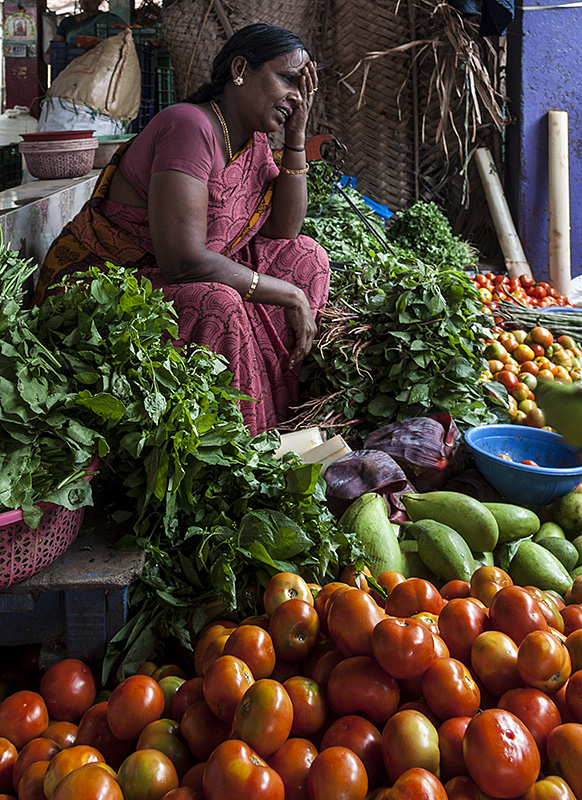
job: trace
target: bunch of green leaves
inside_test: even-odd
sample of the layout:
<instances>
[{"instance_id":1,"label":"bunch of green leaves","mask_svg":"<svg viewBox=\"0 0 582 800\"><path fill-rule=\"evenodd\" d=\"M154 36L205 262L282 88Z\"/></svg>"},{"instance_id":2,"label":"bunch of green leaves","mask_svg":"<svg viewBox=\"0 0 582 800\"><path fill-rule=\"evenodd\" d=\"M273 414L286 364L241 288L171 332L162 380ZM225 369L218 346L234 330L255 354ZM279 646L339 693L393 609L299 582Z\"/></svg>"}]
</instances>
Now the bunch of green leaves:
<instances>
[{"instance_id":1,"label":"bunch of green leaves","mask_svg":"<svg viewBox=\"0 0 582 800\"><path fill-rule=\"evenodd\" d=\"M449 412L461 428L507 418L502 395L496 386L480 381L485 365L482 354L482 340L490 336L489 319L483 312L476 288L464 272L440 267L410 258L378 254L366 273L356 276L343 274L344 299L327 311L321 334L303 371L307 396L320 398L317 422L323 427L331 427L353 441L384 425L437 410Z\"/></svg>"},{"instance_id":2,"label":"bunch of green leaves","mask_svg":"<svg viewBox=\"0 0 582 800\"><path fill-rule=\"evenodd\" d=\"M398 212L390 219L387 229L387 237L396 249L438 267L454 269L462 271L477 266L477 250L459 237L453 235L449 221L434 202L417 201L413 205Z\"/></svg>"}]
</instances>

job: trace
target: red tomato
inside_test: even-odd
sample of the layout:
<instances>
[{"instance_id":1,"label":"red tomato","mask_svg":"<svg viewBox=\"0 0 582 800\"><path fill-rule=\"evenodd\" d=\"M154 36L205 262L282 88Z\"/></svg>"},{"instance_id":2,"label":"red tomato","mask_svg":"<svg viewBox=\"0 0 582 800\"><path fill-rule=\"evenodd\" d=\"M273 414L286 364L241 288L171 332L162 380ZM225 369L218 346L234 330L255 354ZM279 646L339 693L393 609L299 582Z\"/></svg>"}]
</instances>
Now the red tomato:
<instances>
[{"instance_id":1,"label":"red tomato","mask_svg":"<svg viewBox=\"0 0 582 800\"><path fill-rule=\"evenodd\" d=\"M236 623L223 620L209 625L202 630L198 636L194 651L194 660L196 676L203 676L202 666L206 656L206 651L212 641L237 627Z\"/></svg>"},{"instance_id":2,"label":"red tomato","mask_svg":"<svg viewBox=\"0 0 582 800\"><path fill-rule=\"evenodd\" d=\"M160 678L158 682L164 697L164 708L162 713L162 717L167 718L171 717L173 701L178 690L186 681L181 677L173 675L167 675L161 678Z\"/></svg>"},{"instance_id":3,"label":"red tomato","mask_svg":"<svg viewBox=\"0 0 582 800\"><path fill-rule=\"evenodd\" d=\"M30 741L23 747L15 761L10 788L18 789L19 782L25 770L33 763L37 761L50 761L61 749L56 743L48 739L39 737ZM2 771L2 762L0 762L0 778ZM0 740L1 742L6 740ZM1 779L0 785L2 785Z\"/></svg>"},{"instance_id":4,"label":"red tomato","mask_svg":"<svg viewBox=\"0 0 582 800\"><path fill-rule=\"evenodd\" d=\"M314 602L313 596L305 580L300 576L294 573L286 572L280 572L273 576L270 580L265 589L263 597L263 604L266 612L270 617L277 606L291 599L300 599L312 605Z\"/></svg>"},{"instance_id":5,"label":"red tomato","mask_svg":"<svg viewBox=\"0 0 582 800\"><path fill-rule=\"evenodd\" d=\"M382 754L385 768L389 778L394 783L405 771L414 767L420 767L438 775L440 762L439 739L437 730L430 720L421 713L411 709L406 709L395 713L385 724L382 733Z\"/></svg>"},{"instance_id":6,"label":"red tomato","mask_svg":"<svg viewBox=\"0 0 582 800\"><path fill-rule=\"evenodd\" d=\"M525 586L524 588L537 600L549 626L561 632L564 632L564 622L559 609L556 599L547 593L533 586Z\"/></svg>"},{"instance_id":7,"label":"red tomato","mask_svg":"<svg viewBox=\"0 0 582 800\"><path fill-rule=\"evenodd\" d=\"M505 691L522 686L522 680L517 669L517 661L518 647L510 636L499 631L490 631L482 632L474 641L471 650L471 666L487 690L495 697L501 696Z\"/></svg>"},{"instance_id":8,"label":"red tomato","mask_svg":"<svg viewBox=\"0 0 582 800\"><path fill-rule=\"evenodd\" d=\"M543 692L537 689L528 687L509 690L499 698L498 707L514 714L524 723L532 735L538 747L542 760L545 760L547 738L551 730L562 722L560 713L555 703Z\"/></svg>"},{"instance_id":9,"label":"red tomato","mask_svg":"<svg viewBox=\"0 0 582 800\"><path fill-rule=\"evenodd\" d=\"M572 669L572 674L581 668L582 668L582 629L577 629L569 634L566 639L566 646L570 654Z\"/></svg>"},{"instance_id":10,"label":"red tomato","mask_svg":"<svg viewBox=\"0 0 582 800\"><path fill-rule=\"evenodd\" d=\"M394 587L400 583L404 582L406 579L403 574L395 570L387 570L376 577L376 581L385 591L388 596ZM381 599L377 592L373 589L372 593L378 603L384 605L385 601Z\"/></svg>"},{"instance_id":11,"label":"red tomato","mask_svg":"<svg viewBox=\"0 0 582 800\"><path fill-rule=\"evenodd\" d=\"M0 704L0 737L9 739L19 751L29 740L41 735L48 725L49 717L45 702L41 695L29 690L22 690L14 693L5 698Z\"/></svg>"},{"instance_id":12,"label":"red tomato","mask_svg":"<svg viewBox=\"0 0 582 800\"><path fill-rule=\"evenodd\" d=\"M97 749L109 764L116 770L133 748L133 740L127 740L123 741L114 736L107 720L107 702L103 701L88 709L80 720L75 744L82 745L88 745Z\"/></svg>"},{"instance_id":13,"label":"red tomato","mask_svg":"<svg viewBox=\"0 0 582 800\"><path fill-rule=\"evenodd\" d=\"M340 572L339 578L340 582L344 582L351 586L365 591L370 592L370 587L366 578L366 576L370 577L371 573L368 567L366 566L362 569L358 569L353 565L346 565Z\"/></svg>"},{"instance_id":14,"label":"red tomato","mask_svg":"<svg viewBox=\"0 0 582 800\"><path fill-rule=\"evenodd\" d=\"M115 687L107 703L107 720L114 737L123 740L136 739L148 723L160 718L165 704L163 693L158 683L150 677L145 675L134 675L127 678Z\"/></svg>"},{"instance_id":15,"label":"red tomato","mask_svg":"<svg viewBox=\"0 0 582 800\"><path fill-rule=\"evenodd\" d=\"M471 718L466 716L452 717L442 722L438 728L438 738L440 754L440 779L445 782L456 776L468 775L462 752L462 743L465 732Z\"/></svg>"},{"instance_id":16,"label":"red tomato","mask_svg":"<svg viewBox=\"0 0 582 800\"><path fill-rule=\"evenodd\" d=\"M117 774L117 781L122 791L124 800L160 800L169 791L179 786L179 779L175 768L171 760L163 753L154 749L144 749L135 751L128 756L121 765Z\"/></svg>"},{"instance_id":17,"label":"red tomato","mask_svg":"<svg viewBox=\"0 0 582 800\"><path fill-rule=\"evenodd\" d=\"M386 721L397 709L399 700L399 689L397 681L385 672L373 658L364 656L357 656L345 659L335 666L330 674L326 688L329 706L332 712L338 716L354 714L364 714L374 725L383 725Z\"/></svg>"},{"instance_id":18,"label":"red tomato","mask_svg":"<svg viewBox=\"0 0 582 800\"><path fill-rule=\"evenodd\" d=\"M304 738L292 738L283 743L279 749L269 757L268 764L276 771L283 781L285 792L285 800L309 800L307 790L308 773L313 762L318 754L318 750L313 743Z\"/></svg>"},{"instance_id":19,"label":"red tomato","mask_svg":"<svg viewBox=\"0 0 582 800\"><path fill-rule=\"evenodd\" d=\"M63 749L72 746L76 743L78 728L76 724L64 721L49 721L49 724L40 737L52 739L56 743Z\"/></svg>"},{"instance_id":20,"label":"red tomato","mask_svg":"<svg viewBox=\"0 0 582 800\"><path fill-rule=\"evenodd\" d=\"M203 684L204 678L200 675L182 683L176 692L172 701L171 717L177 721L180 722L183 715L187 708L194 703L204 698L203 689Z\"/></svg>"},{"instance_id":21,"label":"red tomato","mask_svg":"<svg viewBox=\"0 0 582 800\"><path fill-rule=\"evenodd\" d=\"M576 800L576 797L566 782L560 776L552 775L538 780L519 800Z\"/></svg>"},{"instance_id":22,"label":"red tomato","mask_svg":"<svg viewBox=\"0 0 582 800\"><path fill-rule=\"evenodd\" d=\"M249 687L236 709L233 726L233 733L235 737L245 742L262 757L267 757L277 750L289 736L293 720L293 707L290 697L282 684L270 679L261 679Z\"/></svg>"},{"instance_id":23,"label":"red tomato","mask_svg":"<svg viewBox=\"0 0 582 800\"><path fill-rule=\"evenodd\" d=\"M205 675L216 659L225 654L225 648L229 638L235 629L229 629L224 633L214 637L208 644L204 651L204 655L201 661L201 675Z\"/></svg>"},{"instance_id":24,"label":"red tomato","mask_svg":"<svg viewBox=\"0 0 582 800\"><path fill-rule=\"evenodd\" d=\"M203 795L203 776L206 766L206 762L202 762L196 764L188 770L186 774L182 778L180 782L180 786L194 789L200 796L200 800L204 800Z\"/></svg>"},{"instance_id":25,"label":"red tomato","mask_svg":"<svg viewBox=\"0 0 582 800\"><path fill-rule=\"evenodd\" d=\"M517 660L517 667L522 680L528 685L546 692L553 692L559 690L566 682L570 676L571 670L571 663L568 649L549 631L535 630L525 636L519 646Z\"/></svg>"},{"instance_id":26,"label":"red tomato","mask_svg":"<svg viewBox=\"0 0 582 800\"><path fill-rule=\"evenodd\" d=\"M50 761L33 762L24 772L20 780L18 788L18 796L19 800L46 800L46 796L44 790L44 780Z\"/></svg>"},{"instance_id":27,"label":"red tomato","mask_svg":"<svg viewBox=\"0 0 582 800\"><path fill-rule=\"evenodd\" d=\"M43 782L44 790L47 798L50 798L58 785L64 777L77 768L89 763L105 762L101 752L92 747L84 745L74 745L76 746L59 751L52 759L49 763Z\"/></svg>"},{"instance_id":28,"label":"red tomato","mask_svg":"<svg viewBox=\"0 0 582 800\"><path fill-rule=\"evenodd\" d=\"M443 720L450 717L467 716L471 717L479 710L480 700L480 691L469 671L463 663L453 658L438 658L430 665L422 677L422 690L424 698L433 712Z\"/></svg>"},{"instance_id":29,"label":"red tomato","mask_svg":"<svg viewBox=\"0 0 582 800\"><path fill-rule=\"evenodd\" d=\"M582 605L578 604L571 604L560 610L560 613L564 621L564 634L569 635L573 630L582 629Z\"/></svg>"},{"instance_id":30,"label":"red tomato","mask_svg":"<svg viewBox=\"0 0 582 800\"><path fill-rule=\"evenodd\" d=\"M510 636L518 646L527 634L534 630L548 631L549 627L537 601L523 587L515 586L509 586L500 589L494 596L489 607L489 615L492 629L499 630Z\"/></svg>"},{"instance_id":31,"label":"red tomato","mask_svg":"<svg viewBox=\"0 0 582 800\"><path fill-rule=\"evenodd\" d=\"M141 733L135 748L137 750L144 750L153 749L164 753L174 765L180 780L192 765L192 759L187 745L181 733L180 724L173 720L161 719L148 724Z\"/></svg>"},{"instance_id":32,"label":"red tomato","mask_svg":"<svg viewBox=\"0 0 582 800\"><path fill-rule=\"evenodd\" d=\"M276 656L273 642L269 633L261 627L256 625L241 625L229 636L224 648L224 655L231 655L239 658L248 665L255 680L270 677L275 666Z\"/></svg>"},{"instance_id":33,"label":"red tomato","mask_svg":"<svg viewBox=\"0 0 582 800\"><path fill-rule=\"evenodd\" d=\"M19 754L16 748L12 742L5 738L0 738L0 792L8 793L18 786L18 781L13 782L14 770ZM22 773L23 769L18 776L19 778Z\"/></svg>"},{"instance_id":34,"label":"red tomato","mask_svg":"<svg viewBox=\"0 0 582 800\"><path fill-rule=\"evenodd\" d=\"M459 775L447 781L444 787L447 794L448 800L494 800L490 795L482 792L472 778L466 775Z\"/></svg>"},{"instance_id":35,"label":"red tomato","mask_svg":"<svg viewBox=\"0 0 582 800\"><path fill-rule=\"evenodd\" d=\"M288 662L302 662L314 649L318 641L320 629L319 617L313 605L301 599L295 598L281 604L271 613L268 630L274 645L276 657Z\"/></svg>"},{"instance_id":36,"label":"red tomato","mask_svg":"<svg viewBox=\"0 0 582 800\"><path fill-rule=\"evenodd\" d=\"M565 688L565 697L567 706L573 722L582 723L582 670L577 670L568 681Z\"/></svg>"},{"instance_id":37,"label":"red tomato","mask_svg":"<svg viewBox=\"0 0 582 800\"><path fill-rule=\"evenodd\" d=\"M490 628L489 618L486 609L481 607L468 598L452 598L443 608L439 616L439 634L446 644L452 657L469 664L471 655L471 647L477 636Z\"/></svg>"},{"instance_id":38,"label":"red tomato","mask_svg":"<svg viewBox=\"0 0 582 800\"><path fill-rule=\"evenodd\" d=\"M247 664L238 657L229 655L223 655L216 660L203 678L203 690L204 698L210 709L221 719L227 722L233 722L235 710L246 691L255 681L251 671Z\"/></svg>"},{"instance_id":39,"label":"red tomato","mask_svg":"<svg viewBox=\"0 0 582 800\"><path fill-rule=\"evenodd\" d=\"M454 579L444 584L440 589L440 593L446 600L450 600L454 598L463 598L469 596L471 587L469 581Z\"/></svg>"},{"instance_id":40,"label":"red tomato","mask_svg":"<svg viewBox=\"0 0 582 800\"><path fill-rule=\"evenodd\" d=\"M182 734L186 740L191 752L198 761L206 761L216 747L229 737L232 726L230 722L219 720L203 699L189 706L182 717L180 725Z\"/></svg>"},{"instance_id":41,"label":"red tomato","mask_svg":"<svg viewBox=\"0 0 582 800\"><path fill-rule=\"evenodd\" d=\"M363 591L352 588L337 596L331 605L327 617L327 624L330 635L340 652L345 656L372 655L371 638L372 632L377 623L386 617L384 612L369 594Z\"/></svg>"},{"instance_id":42,"label":"red tomato","mask_svg":"<svg viewBox=\"0 0 582 800\"><path fill-rule=\"evenodd\" d=\"M387 600L385 610L388 615L404 618L423 611L427 611L438 615L446 602L434 585L425 579L417 578L410 578L394 587Z\"/></svg>"},{"instance_id":43,"label":"red tomato","mask_svg":"<svg viewBox=\"0 0 582 800\"><path fill-rule=\"evenodd\" d=\"M365 768L360 758L352 751L345 747L337 746L326 749L319 753L312 763L308 776L308 793L310 800L330 800L334 798L341 798L341 800L364 800L368 790L368 780Z\"/></svg>"},{"instance_id":44,"label":"red tomato","mask_svg":"<svg viewBox=\"0 0 582 800\"><path fill-rule=\"evenodd\" d=\"M171 790L163 796L163 800L204 800L203 794L188 786L182 786Z\"/></svg>"},{"instance_id":45,"label":"red tomato","mask_svg":"<svg viewBox=\"0 0 582 800\"><path fill-rule=\"evenodd\" d=\"M322 728L327 718L328 710L326 696L319 685L312 679L302 676L292 676L285 681L283 685L291 700L293 708L293 721L291 732L292 736L305 737L310 737Z\"/></svg>"},{"instance_id":46,"label":"red tomato","mask_svg":"<svg viewBox=\"0 0 582 800\"><path fill-rule=\"evenodd\" d=\"M117 780L102 767L97 764L87 764L76 769L64 777L51 796L51 800L78 800L82 798L86 800L124 800L124 796Z\"/></svg>"},{"instance_id":47,"label":"red tomato","mask_svg":"<svg viewBox=\"0 0 582 800\"><path fill-rule=\"evenodd\" d=\"M541 764L540 755L535 741L526 726L513 713L500 709L487 709L473 717L467 728L463 741L463 755L470 775L482 791L500 798L514 798L524 793L534 784L537 779Z\"/></svg>"},{"instance_id":48,"label":"red tomato","mask_svg":"<svg viewBox=\"0 0 582 800\"><path fill-rule=\"evenodd\" d=\"M548 773L562 776L578 799L582 796L582 771L580 767L582 760L582 725L578 723L565 723L553 729L548 736L547 743Z\"/></svg>"},{"instance_id":49,"label":"red tomato","mask_svg":"<svg viewBox=\"0 0 582 800\"><path fill-rule=\"evenodd\" d=\"M324 750L330 747L339 746L346 747L358 755L366 769L370 789L375 788L381 782L385 775L384 763L382 753L382 736L378 728L362 716L354 715L346 715L335 720L326 731L321 741L320 750Z\"/></svg>"},{"instance_id":50,"label":"red tomato","mask_svg":"<svg viewBox=\"0 0 582 800\"><path fill-rule=\"evenodd\" d=\"M45 701L51 720L77 721L94 702L97 691L95 680L90 668L80 660L71 658L66 658L52 665L43 675L40 682L39 691Z\"/></svg>"},{"instance_id":51,"label":"red tomato","mask_svg":"<svg viewBox=\"0 0 582 800\"><path fill-rule=\"evenodd\" d=\"M392 788L384 790L377 794L375 800L448 800L444 787L438 778L430 772L421 768L412 768L403 773L397 780ZM486 797L479 800L487 800Z\"/></svg>"},{"instance_id":52,"label":"red tomato","mask_svg":"<svg viewBox=\"0 0 582 800\"><path fill-rule=\"evenodd\" d=\"M308 670L307 666L309 658L305 665L305 670L308 676L312 678L322 689L325 689L330 675L335 666L343 660L343 656L337 649L332 640L328 639L323 641L331 642L332 647L325 652L324 651Z\"/></svg>"},{"instance_id":53,"label":"red tomato","mask_svg":"<svg viewBox=\"0 0 582 800\"><path fill-rule=\"evenodd\" d=\"M228 798L239 800L258 800L264 798L271 800L285 800L285 788L282 778L246 743L237 739L231 739L220 744L212 753L208 760L203 779L204 795L206 800L224 800Z\"/></svg>"},{"instance_id":54,"label":"red tomato","mask_svg":"<svg viewBox=\"0 0 582 800\"><path fill-rule=\"evenodd\" d=\"M389 617L378 622L371 635L372 652L376 660L387 673L396 679L417 677L423 673L435 657L434 635L426 626L415 620Z\"/></svg>"},{"instance_id":55,"label":"red tomato","mask_svg":"<svg viewBox=\"0 0 582 800\"><path fill-rule=\"evenodd\" d=\"M314 606L320 619L320 625L321 631L324 635L328 635L327 624L327 603L329 598L335 591L343 588L345 590L350 588L346 583L335 581L324 585L316 594L314 600Z\"/></svg>"},{"instance_id":56,"label":"red tomato","mask_svg":"<svg viewBox=\"0 0 582 800\"><path fill-rule=\"evenodd\" d=\"M187 679L184 671L179 665L169 663L171 664L164 664L153 671L150 677L159 682L165 678L170 677L177 677L183 680Z\"/></svg>"},{"instance_id":57,"label":"red tomato","mask_svg":"<svg viewBox=\"0 0 582 800\"><path fill-rule=\"evenodd\" d=\"M495 566L483 566L476 569L471 577L470 586L470 595L480 600L488 608L494 595L502 588L514 585L513 581L507 572Z\"/></svg>"}]
</instances>

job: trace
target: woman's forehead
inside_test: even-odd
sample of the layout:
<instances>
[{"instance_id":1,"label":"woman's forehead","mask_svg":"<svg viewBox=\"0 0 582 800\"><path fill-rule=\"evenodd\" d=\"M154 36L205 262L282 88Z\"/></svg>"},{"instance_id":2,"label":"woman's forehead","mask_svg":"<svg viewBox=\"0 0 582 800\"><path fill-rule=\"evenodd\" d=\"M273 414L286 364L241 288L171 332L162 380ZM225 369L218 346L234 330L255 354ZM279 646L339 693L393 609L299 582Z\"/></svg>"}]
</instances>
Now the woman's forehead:
<instances>
[{"instance_id":1,"label":"woman's forehead","mask_svg":"<svg viewBox=\"0 0 582 800\"><path fill-rule=\"evenodd\" d=\"M284 54L273 59L267 62L266 63L277 69L288 69L299 72L310 61L308 54L304 49L300 48Z\"/></svg>"}]
</instances>

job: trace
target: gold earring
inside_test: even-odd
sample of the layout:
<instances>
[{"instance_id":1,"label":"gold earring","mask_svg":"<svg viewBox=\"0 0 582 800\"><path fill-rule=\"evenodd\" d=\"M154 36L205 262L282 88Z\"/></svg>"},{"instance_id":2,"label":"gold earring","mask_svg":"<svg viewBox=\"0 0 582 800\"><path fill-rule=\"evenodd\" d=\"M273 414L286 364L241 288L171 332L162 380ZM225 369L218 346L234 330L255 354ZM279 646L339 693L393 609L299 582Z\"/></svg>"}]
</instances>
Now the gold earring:
<instances>
[{"instance_id":1,"label":"gold earring","mask_svg":"<svg viewBox=\"0 0 582 800\"><path fill-rule=\"evenodd\" d=\"M242 69L239 75L238 75L233 79L233 83L237 86L242 86L244 82L243 76L246 68L246 62L247 64L246 60L243 65Z\"/></svg>"}]
</instances>

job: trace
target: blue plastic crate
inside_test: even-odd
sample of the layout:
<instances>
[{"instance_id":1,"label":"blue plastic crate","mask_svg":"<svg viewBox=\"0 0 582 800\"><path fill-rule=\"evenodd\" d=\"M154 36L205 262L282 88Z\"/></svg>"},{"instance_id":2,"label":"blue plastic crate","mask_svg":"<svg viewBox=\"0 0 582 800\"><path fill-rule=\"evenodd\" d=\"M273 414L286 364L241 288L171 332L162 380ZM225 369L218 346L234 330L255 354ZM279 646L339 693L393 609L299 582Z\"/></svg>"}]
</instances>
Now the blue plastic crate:
<instances>
[{"instance_id":1,"label":"blue plastic crate","mask_svg":"<svg viewBox=\"0 0 582 800\"><path fill-rule=\"evenodd\" d=\"M146 42L141 44L135 44L141 71L141 101L154 100L156 95L156 49Z\"/></svg>"},{"instance_id":2,"label":"blue plastic crate","mask_svg":"<svg viewBox=\"0 0 582 800\"><path fill-rule=\"evenodd\" d=\"M65 42L51 42L51 50L50 54L51 66L51 76L52 80L76 57L85 53L87 49L73 47Z\"/></svg>"},{"instance_id":3,"label":"blue plastic crate","mask_svg":"<svg viewBox=\"0 0 582 800\"><path fill-rule=\"evenodd\" d=\"M139 110L137 118L133 120L129 128L129 133L139 133L147 124L151 120L155 113L155 99L150 100L142 100Z\"/></svg>"}]
</instances>

